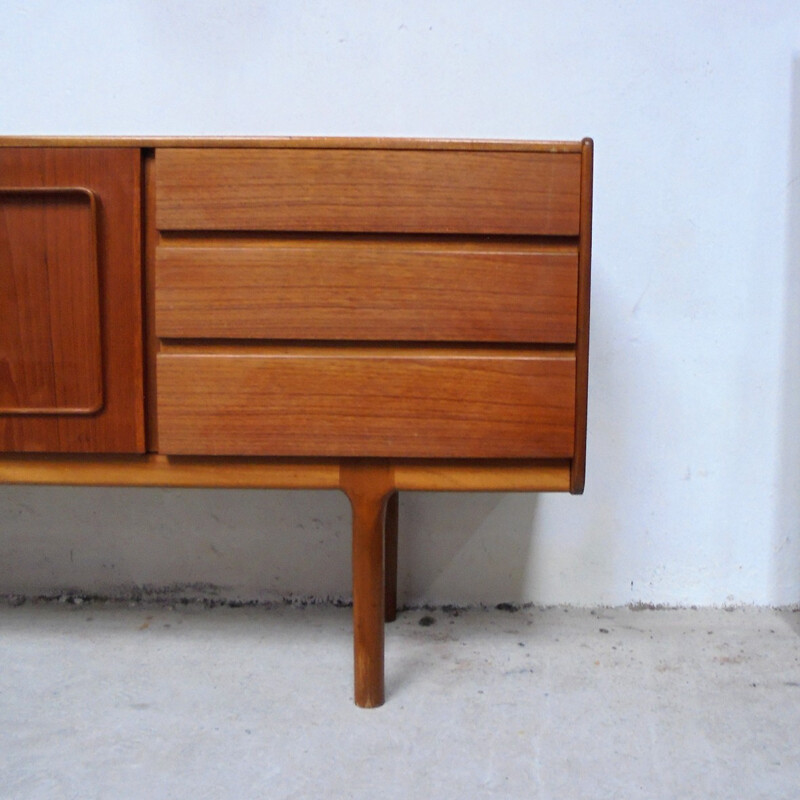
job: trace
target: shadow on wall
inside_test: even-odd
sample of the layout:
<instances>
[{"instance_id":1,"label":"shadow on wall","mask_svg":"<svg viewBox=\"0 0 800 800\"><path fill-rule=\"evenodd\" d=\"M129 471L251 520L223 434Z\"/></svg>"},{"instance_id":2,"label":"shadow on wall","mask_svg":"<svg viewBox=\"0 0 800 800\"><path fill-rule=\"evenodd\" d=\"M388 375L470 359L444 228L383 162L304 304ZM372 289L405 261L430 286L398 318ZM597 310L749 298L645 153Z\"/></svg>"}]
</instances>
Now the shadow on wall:
<instances>
[{"instance_id":1,"label":"shadow on wall","mask_svg":"<svg viewBox=\"0 0 800 800\"><path fill-rule=\"evenodd\" d=\"M789 628L793 630L796 635L800 638L800 608L796 608L789 610L783 609L778 612L778 616Z\"/></svg>"},{"instance_id":2,"label":"shadow on wall","mask_svg":"<svg viewBox=\"0 0 800 800\"><path fill-rule=\"evenodd\" d=\"M172 598L187 597L266 601L284 598L349 600L351 593L351 510L343 493L311 491L4 486L0 490L0 594L43 595L69 593L115 597L144 596ZM400 604L524 602L533 526L538 499L535 495L401 493L399 595Z\"/></svg>"},{"instance_id":3,"label":"shadow on wall","mask_svg":"<svg viewBox=\"0 0 800 800\"><path fill-rule=\"evenodd\" d=\"M539 496L535 494L477 493L401 493L399 514L398 599L400 605L443 604L467 605L479 602L490 606L503 602L524 603L534 590L530 585L529 566L535 541L535 521Z\"/></svg>"},{"instance_id":4,"label":"shadow on wall","mask_svg":"<svg viewBox=\"0 0 800 800\"><path fill-rule=\"evenodd\" d=\"M165 596L211 597L264 601L288 597L341 598L350 594L350 509L346 497L340 492L309 491L0 486L0 594L47 595L64 591L115 597L145 592Z\"/></svg>"},{"instance_id":5,"label":"shadow on wall","mask_svg":"<svg viewBox=\"0 0 800 800\"><path fill-rule=\"evenodd\" d=\"M784 299L783 394L781 415L780 472L772 554L773 562L772 602L779 604L800 603L800 437L789 435L790 431L796 431L800 422L800 59L795 59L792 70L791 91L791 123L789 165L790 180L787 189L786 275Z\"/></svg>"}]
</instances>

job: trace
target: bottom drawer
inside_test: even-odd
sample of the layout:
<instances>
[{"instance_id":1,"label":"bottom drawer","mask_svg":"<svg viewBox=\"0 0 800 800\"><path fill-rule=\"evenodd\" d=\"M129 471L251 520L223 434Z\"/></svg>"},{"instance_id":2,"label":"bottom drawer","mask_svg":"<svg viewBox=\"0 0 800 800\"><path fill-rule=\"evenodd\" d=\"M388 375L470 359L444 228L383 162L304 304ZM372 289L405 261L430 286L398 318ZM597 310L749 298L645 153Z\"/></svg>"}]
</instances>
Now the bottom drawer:
<instances>
[{"instance_id":1,"label":"bottom drawer","mask_svg":"<svg viewBox=\"0 0 800 800\"><path fill-rule=\"evenodd\" d=\"M217 350L197 348L159 354L158 358L158 414L160 451L166 454L226 455L459 458L568 458L574 453L575 358L570 352L524 350L501 351L352 348L292 348L268 350Z\"/></svg>"}]
</instances>

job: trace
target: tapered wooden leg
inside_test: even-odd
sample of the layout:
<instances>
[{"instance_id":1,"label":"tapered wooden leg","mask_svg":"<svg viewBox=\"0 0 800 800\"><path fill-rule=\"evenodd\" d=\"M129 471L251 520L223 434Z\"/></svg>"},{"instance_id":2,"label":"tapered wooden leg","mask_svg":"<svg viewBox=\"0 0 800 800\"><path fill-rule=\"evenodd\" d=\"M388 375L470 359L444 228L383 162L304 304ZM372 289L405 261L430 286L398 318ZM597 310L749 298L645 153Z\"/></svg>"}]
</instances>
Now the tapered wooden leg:
<instances>
[{"instance_id":1,"label":"tapered wooden leg","mask_svg":"<svg viewBox=\"0 0 800 800\"><path fill-rule=\"evenodd\" d=\"M399 521L399 493L395 491L388 497L385 514L385 569L384 573L385 589L385 622L395 621L397 612L398 545Z\"/></svg>"},{"instance_id":2,"label":"tapered wooden leg","mask_svg":"<svg viewBox=\"0 0 800 800\"><path fill-rule=\"evenodd\" d=\"M352 554L353 566L354 675L356 705L366 708L378 707L384 703L384 606L385 598L384 575L384 549L386 499L393 491L391 471L383 466L342 465L340 483L350 499L353 518Z\"/></svg>"}]
</instances>

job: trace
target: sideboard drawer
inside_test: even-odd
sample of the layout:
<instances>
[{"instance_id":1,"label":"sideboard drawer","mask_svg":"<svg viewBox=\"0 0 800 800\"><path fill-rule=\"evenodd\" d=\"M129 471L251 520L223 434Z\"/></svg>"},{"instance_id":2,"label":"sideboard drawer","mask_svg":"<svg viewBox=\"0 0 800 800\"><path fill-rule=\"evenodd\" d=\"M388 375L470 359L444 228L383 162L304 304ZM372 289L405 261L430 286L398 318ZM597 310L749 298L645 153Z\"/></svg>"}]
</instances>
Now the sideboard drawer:
<instances>
[{"instance_id":1,"label":"sideboard drawer","mask_svg":"<svg viewBox=\"0 0 800 800\"><path fill-rule=\"evenodd\" d=\"M158 406L161 451L169 454L469 458L569 458L574 452L575 364L574 353L549 350L442 350L427 348L275 348L260 350L186 347L158 355Z\"/></svg>"},{"instance_id":2,"label":"sideboard drawer","mask_svg":"<svg viewBox=\"0 0 800 800\"><path fill-rule=\"evenodd\" d=\"M156 252L156 331L161 338L196 338L437 341L545 343L575 343L577 326L578 260L576 245L545 245L537 243L412 241L404 239L235 239L218 238L201 242L186 238L159 245Z\"/></svg>"},{"instance_id":3,"label":"sideboard drawer","mask_svg":"<svg viewBox=\"0 0 800 800\"><path fill-rule=\"evenodd\" d=\"M159 230L230 230L441 233L576 236L580 230L581 153L502 150L305 149L163 148L156 152L156 223Z\"/></svg>"}]
</instances>

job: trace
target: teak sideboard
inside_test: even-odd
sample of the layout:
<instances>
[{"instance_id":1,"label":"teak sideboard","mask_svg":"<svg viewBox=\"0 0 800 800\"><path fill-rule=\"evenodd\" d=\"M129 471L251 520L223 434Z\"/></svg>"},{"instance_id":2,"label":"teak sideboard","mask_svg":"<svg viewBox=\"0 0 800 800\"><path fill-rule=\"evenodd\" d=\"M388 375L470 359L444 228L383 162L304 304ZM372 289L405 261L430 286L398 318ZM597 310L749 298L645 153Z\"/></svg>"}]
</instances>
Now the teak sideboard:
<instances>
[{"instance_id":1,"label":"teak sideboard","mask_svg":"<svg viewBox=\"0 0 800 800\"><path fill-rule=\"evenodd\" d=\"M369 139L108 139L0 138L0 483L26 483L343 489L353 506L353 600L356 704L370 708L384 703L384 624L396 611L398 490L583 491L585 466L593 142L508 142Z\"/></svg>"}]
</instances>

